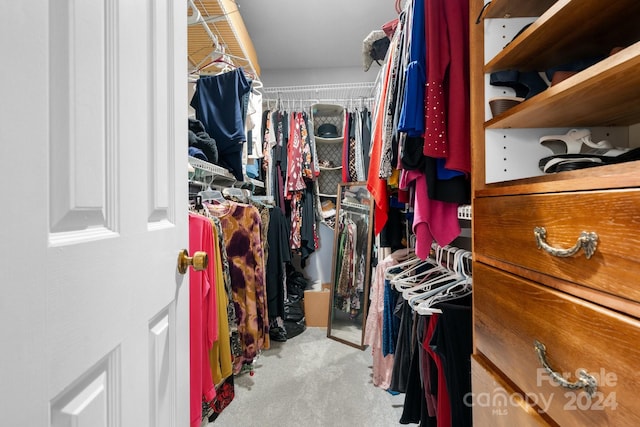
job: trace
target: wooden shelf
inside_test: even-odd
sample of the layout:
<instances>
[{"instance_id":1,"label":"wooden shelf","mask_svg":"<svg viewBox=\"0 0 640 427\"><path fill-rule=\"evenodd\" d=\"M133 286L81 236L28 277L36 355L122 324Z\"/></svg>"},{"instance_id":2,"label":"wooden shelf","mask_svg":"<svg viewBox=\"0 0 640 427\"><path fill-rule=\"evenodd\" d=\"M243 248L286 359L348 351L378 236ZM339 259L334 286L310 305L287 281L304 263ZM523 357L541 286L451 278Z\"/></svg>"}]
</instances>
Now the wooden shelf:
<instances>
[{"instance_id":1,"label":"wooden shelf","mask_svg":"<svg viewBox=\"0 0 640 427\"><path fill-rule=\"evenodd\" d=\"M527 17L536 17L542 14L557 1L555 0L534 0L514 2L511 0L494 0L488 8L486 14L485 18L504 18Z\"/></svg>"},{"instance_id":2,"label":"wooden shelf","mask_svg":"<svg viewBox=\"0 0 640 427\"><path fill-rule=\"evenodd\" d=\"M501 196L513 194L524 194L598 190L615 189L621 189L640 186L640 175L638 171L640 162L629 162L613 165L608 165L551 174L535 177L490 184L486 184L482 189L475 191L475 197L482 197Z\"/></svg>"},{"instance_id":3,"label":"wooden shelf","mask_svg":"<svg viewBox=\"0 0 640 427\"><path fill-rule=\"evenodd\" d=\"M532 128L580 126L585 127L608 126L629 126L640 122L640 41L620 52L569 78L497 116L485 123L485 128Z\"/></svg>"},{"instance_id":4,"label":"wooden shelf","mask_svg":"<svg viewBox=\"0 0 640 427\"><path fill-rule=\"evenodd\" d=\"M558 0L528 28L485 65L485 73L510 69L543 71L549 68L569 63L577 60L609 54L612 48L628 46L640 40L640 3L636 0L622 0L603 4L602 0ZM500 1L495 7L505 8L500 4L523 3L535 3L527 2ZM488 13L494 9L493 3ZM610 27L614 21L615 28Z\"/></svg>"}]
</instances>

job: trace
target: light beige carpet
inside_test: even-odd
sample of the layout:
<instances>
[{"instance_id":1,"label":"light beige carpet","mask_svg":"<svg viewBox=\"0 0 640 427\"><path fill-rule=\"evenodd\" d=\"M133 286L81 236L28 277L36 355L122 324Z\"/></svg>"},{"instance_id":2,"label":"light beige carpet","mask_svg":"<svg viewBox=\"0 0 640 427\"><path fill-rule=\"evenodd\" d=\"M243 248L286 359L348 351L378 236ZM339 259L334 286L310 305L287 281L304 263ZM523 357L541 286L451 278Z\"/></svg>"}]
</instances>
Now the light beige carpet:
<instances>
[{"instance_id":1,"label":"light beige carpet","mask_svg":"<svg viewBox=\"0 0 640 427\"><path fill-rule=\"evenodd\" d=\"M308 328L302 334L283 343L273 342L271 349L263 352L257 360L255 375L243 374L235 377L235 398L230 404L209 427L221 426L232 427L385 427L399 425L405 394L395 396L373 385L371 377L372 371L372 359L370 347L362 351L326 337L326 328Z\"/></svg>"}]
</instances>

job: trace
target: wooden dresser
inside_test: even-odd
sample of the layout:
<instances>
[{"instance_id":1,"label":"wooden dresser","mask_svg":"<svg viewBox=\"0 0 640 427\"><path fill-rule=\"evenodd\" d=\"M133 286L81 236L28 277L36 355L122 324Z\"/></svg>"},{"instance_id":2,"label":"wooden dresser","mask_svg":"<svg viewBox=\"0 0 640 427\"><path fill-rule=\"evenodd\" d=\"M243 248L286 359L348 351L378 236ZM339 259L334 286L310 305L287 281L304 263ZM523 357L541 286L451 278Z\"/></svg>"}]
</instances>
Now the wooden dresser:
<instances>
[{"instance_id":1,"label":"wooden dresser","mask_svg":"<svg viewBox=\"0 0 640 427\"><path fill-rule=\"evenodd\" d=\"M473 390L466 403L473 406L474 426L640 426L640 190L640 161L544 175L537 160L552 153L538 143L541 136L565 134L570 129L591 129L594 141L606 139L618 146L639 146L640 104L640 1L563 0L553 1L494 0L483 12L484 0L471 0L471 94L472 106L474 302L474 353L472 357ZM493 118L487 105L490 97L512 95L508 90L488 84L491 72L510 69L543 71L562 64L608 52L616 46L624 49ZM520 28L533 23L514 39Z\"/></svg>"}]
</instances>

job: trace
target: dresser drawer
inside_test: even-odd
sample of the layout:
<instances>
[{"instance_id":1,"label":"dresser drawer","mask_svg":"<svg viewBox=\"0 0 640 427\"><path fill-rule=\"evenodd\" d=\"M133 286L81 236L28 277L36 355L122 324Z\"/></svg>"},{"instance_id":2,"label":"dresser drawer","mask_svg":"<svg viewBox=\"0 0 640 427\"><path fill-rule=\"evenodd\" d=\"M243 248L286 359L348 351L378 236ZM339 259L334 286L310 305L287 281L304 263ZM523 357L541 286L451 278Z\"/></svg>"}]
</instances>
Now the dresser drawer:
<instances>
[{"instance_id":1,"label":"dresser drawer","mask_svg":"<svg viewBox=\"0 0 640 427\"><path fill-rule=\"evenodd\" d=\"M637 281L640 276L640 191L634 189L586 192L541 194L479 198L474 201L474 242L476 254L481 258L486 257L516 265L635 301L640 301L640 286ZM575 246L581 231L594 232L598 235L596 251L588 260L583 249L568 257L555 256L538 247L534 227L544 227L546 231L546 241L550 246L565 249Z\"/></svg>"},{"instance_id":2,"label":"dresser drawer","mask_svg":"<svg viewBox=\"0 0 640 427\"><path fill-rule=\"evenodd\" d=\"M467 397L466 403L473 406L473 426L510 427L543 427L552 425L545 421L538 409L531 406L524 398L524 394L514 389L493 372L487 364L483 362L482 358L476 355L471 358L472 380L472 394Z\"/></svg>"},{"instance_id":3,"label":"dresser drawer","mask_svg":"<svg viewBox=\"0 0 640 427\"><path fill-rule=\"evenodd\" d=\"M556 422L563 426L640 426L640 379L638 362L640 358L640 322L632 318L479 263L474 263L474 338L476 351L482 354ZM597 379L597 390L593 398L580 390L571 390L559 386L544 369L534 346L535 339L544 345L546 360L550 368L560 373L570 381L577 381L577 369L583 369Z\"/></svg>"}]
</instances>

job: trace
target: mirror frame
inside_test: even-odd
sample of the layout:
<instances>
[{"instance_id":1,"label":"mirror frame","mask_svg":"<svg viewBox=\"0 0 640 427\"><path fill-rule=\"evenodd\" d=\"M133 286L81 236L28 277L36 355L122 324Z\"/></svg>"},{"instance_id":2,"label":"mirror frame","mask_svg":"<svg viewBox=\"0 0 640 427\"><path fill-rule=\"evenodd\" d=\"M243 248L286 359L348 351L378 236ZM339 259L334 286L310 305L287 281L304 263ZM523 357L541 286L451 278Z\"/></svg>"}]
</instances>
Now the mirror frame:
<instances>
[{"instance_id":1,"label":"mirror frame","mask_svg":"<svg viewBox=\"0 0 640 427\"><path fill-rule=\"evenodd\" d=\"M340 230L340 215L343 209L355 209L342 202L344 191L350 187L360 187L367 188L367 182L354 182L340 183L338 186L336 200L336 219L334 229L334 238L332 262L331 285L327 329L327 337L362 350L367 347L364 343L365 329L369 306L369 294L371 275L371 265L373 237L374 219L373 215L374 209L373 199L368 191L369 201L366 212L362 210L363 214L367 215L368 221L365 268L363 293L362 302L362 322L360 326L361 331L359 341L352 341L336 335L334 329L334 311L335 307L334 300L335 296L336 282L338 275L336 271Z\"/></svg>"}]
</instances>

